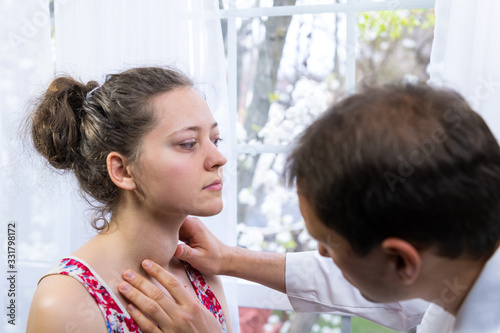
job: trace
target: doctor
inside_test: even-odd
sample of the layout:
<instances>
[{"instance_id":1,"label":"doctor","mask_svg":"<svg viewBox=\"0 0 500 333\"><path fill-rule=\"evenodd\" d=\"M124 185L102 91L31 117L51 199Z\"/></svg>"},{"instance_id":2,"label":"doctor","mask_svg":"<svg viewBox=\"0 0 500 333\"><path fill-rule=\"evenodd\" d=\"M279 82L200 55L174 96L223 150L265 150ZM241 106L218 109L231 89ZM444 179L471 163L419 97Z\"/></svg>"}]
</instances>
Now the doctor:
<instances>
[{"instance_id":1,"label":"doctor","mask_svg":"<svg viewBox=\"0 0 500 333\"><path fill-rule=\"evenodd\" d=\"M500 332L500 147L483 120L457 93L423 86L406 85L377 87L351 96L330 108L303 133L288 160L285 172L287 182L296 184L300 208L309 233L318 240L318 253L312 252L282 254L262 253L225 245L216 239L200 221L190 217L184 222L180 237L188 243L178 246L175 256L190 263L204 273L230 275L254 281L286 293L295 310L301 312L323 312L340 311L369 319L398 330L404 330L419 325L419 332L431 333L460 332ZM156 305L153 295L158 291L141 277L129 282L134 286L125 296L168 332L168 321L184 321L191 332L206 332L198 319L188 316L187 296L182 295L182 285L154 264L147 272L164 284L177 301ZM162 332L144 317L143 332Z\"/></svg>"}]
</instances>

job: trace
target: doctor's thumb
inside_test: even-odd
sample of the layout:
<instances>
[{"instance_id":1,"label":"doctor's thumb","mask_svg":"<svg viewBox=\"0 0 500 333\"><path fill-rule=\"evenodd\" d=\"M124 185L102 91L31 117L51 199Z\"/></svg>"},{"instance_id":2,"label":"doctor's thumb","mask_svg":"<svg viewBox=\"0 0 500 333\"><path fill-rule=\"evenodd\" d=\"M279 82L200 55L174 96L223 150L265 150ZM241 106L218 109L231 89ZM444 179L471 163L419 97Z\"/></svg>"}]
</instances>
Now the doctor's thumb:
<instances>
[{"instance_id":1,"label":"doctor's thumb","mask_svg":"<svg viewBox=\"0 0 500 333\"><path fill-rule=\"evenodd\" d=\"M178 245L174 254L174 257L184 261L190 262L191 257L192 253L192 250L188 245L184 244L178 244Z\"/></svg>"}]
</instances>

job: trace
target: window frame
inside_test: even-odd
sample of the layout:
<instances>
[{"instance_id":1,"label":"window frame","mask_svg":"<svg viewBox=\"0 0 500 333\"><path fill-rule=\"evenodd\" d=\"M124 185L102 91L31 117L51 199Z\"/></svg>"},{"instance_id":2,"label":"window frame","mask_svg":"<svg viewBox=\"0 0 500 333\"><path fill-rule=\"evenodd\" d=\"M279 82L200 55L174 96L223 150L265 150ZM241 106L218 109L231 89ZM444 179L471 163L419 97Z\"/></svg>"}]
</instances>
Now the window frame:
<instances>
[{"instance_id":1,"label":"window frame","mask_svg":"<svg viewBox=\"0 0 500 333\"><path fill-rule=\"evenodd\" d=\"M236 134L237 108L237 56L237 38L236 19L277 16L290 16L308 14L341 13L346 15L346 52L354 52L356 43L356 12L416 9L434 9L436 0L388 0L373 2L358 2L354 0L349 0L345 3L338 3L315 5L303 5L253 8L241 9L236 8L236 0L229 0L228 9L220 9L220 20L227 20L227 46L228 96L230 120L230 134ZM244 307L263 308L277 310L293 311L287 297L278 292L254 283L238 279L237 286L237 291L238 306ZM231 169L233 176L236 175L237 155L247 153L257 154L262 153L288 153L291 149L291 145L247 144L238 144L235 139L230 142L231 159L228 164L233 166ZM356 56L347 57L345 63L346 71L345 75L346 89L346 96L354 92L356 83ZM237 189L236 178L232 176L233 180L229 185L229 200L226 204L234 221L232 228L236 228L237 204ZM350 317L342 315L342 332L350 332L351 328Z\"/></svg>"}]
</instances>

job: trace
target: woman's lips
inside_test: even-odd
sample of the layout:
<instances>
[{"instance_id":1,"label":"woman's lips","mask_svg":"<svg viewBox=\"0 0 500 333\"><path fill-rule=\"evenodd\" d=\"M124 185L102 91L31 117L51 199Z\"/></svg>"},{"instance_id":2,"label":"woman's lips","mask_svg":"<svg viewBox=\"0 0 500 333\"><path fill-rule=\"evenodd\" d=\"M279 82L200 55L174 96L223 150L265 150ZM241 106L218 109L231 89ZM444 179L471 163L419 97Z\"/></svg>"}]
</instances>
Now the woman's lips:
<instances>
[{"instance_id":1,"label":"woman's lips","mask_svg":"<svg viewBox=\"0 0 500 333\"><path fill-rule=\"evenodd\" d=\"M203 188L203 190L216 191L221 191L223 187L222 183L220 179L218 179L216 180L207 186Z\"/></svg>"}]
</instances>

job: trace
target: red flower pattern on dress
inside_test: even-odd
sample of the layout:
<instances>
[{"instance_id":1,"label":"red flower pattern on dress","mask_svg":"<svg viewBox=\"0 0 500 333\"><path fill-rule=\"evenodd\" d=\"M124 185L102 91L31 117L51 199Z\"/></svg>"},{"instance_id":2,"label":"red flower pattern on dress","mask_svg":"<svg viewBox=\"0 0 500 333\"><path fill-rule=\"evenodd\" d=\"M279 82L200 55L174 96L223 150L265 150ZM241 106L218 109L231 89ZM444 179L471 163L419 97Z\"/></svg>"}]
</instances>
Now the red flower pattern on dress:
<instances>
[{"instance_id":1,"label":"red flower pattern on dress","mask_svg":"<svg viewBox=\"0 0 500 333\"><path fill-rule=\"evenodd\" d=\"M47 275L54 274L61 274L70 276L76 279L85 286L90 295L93 297L104 317L107 328L109 333L137 333L141 332L138 326L130 316L123 306L120 306L116 297L112 291L107 289L108 288L102 279L85 263L80 259L73 257L68 257L62 259L59 263L50 270ZM201 273L183 261L188 276L200 300L214 315L218 319L221 326L221 332L225 333L227 330L224 315L218 301L206 282Z\"/></svg>"},{"instance_id":2,"label":"red flower pattern on dress","mask_svg":"<svg viewBox=\"0 0 500 333\"><path fill-rule=\"evenodd\" d=\"M68 275L76 279L84 285L89 293L94 299L104 317L107 328L109 333L132 333L141 332L136 324L126 311L118 305L112 292L107 290L106 286L98 276L91 271L89 267L82 263L81 261L74 258L63 258L57 266L58 274Z\"/></svg>"},{"instance_id":3,"label":"red flower pattern on dress","mask_svg":"<svg viewBox=\"0 0 500 333\"><path fill-rule=\"evenodd\" d=\"M193 287L198 297L202 303L218 320L222 328L222 332L227 332L227 328L225 319L223 311L216 297L206 282L202 274L188 263L183 261L182 262Z\"/></svg>"}]
</instances>

